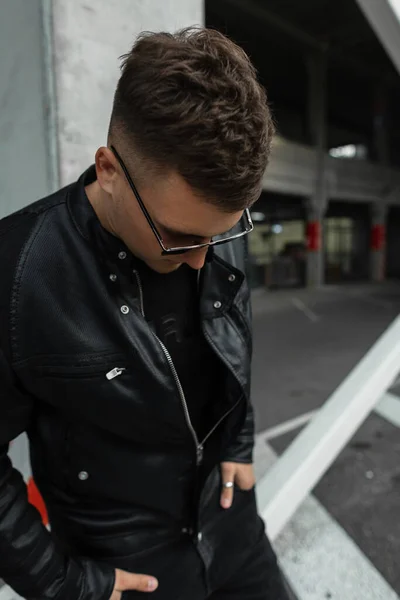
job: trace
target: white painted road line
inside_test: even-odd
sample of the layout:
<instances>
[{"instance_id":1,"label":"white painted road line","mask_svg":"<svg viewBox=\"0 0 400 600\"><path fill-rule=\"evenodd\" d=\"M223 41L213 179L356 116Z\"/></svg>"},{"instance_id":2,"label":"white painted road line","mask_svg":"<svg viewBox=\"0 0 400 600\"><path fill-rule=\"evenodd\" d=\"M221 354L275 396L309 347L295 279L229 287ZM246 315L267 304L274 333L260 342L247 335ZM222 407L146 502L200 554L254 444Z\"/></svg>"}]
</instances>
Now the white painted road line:
<instances>
[{"instance_id":1,"label":"white painted road line","mask_svg":"<svg viewBox=\"0 0 400 600\"><path fill-rule=\"evenodd\" d=\"M382 398L375 408L375 412L380 416L388 421L395 426L400 427L400 397L394 394L390 393L386 393Z\"/></svg>"},{"instance_id":2,"label":"white painted road line","mask_svg":"<svg viewBox=\"0 0 400 600\"><path fill-rule=\"evenodd\" d=\"M348 600L400 600L396 593L343 529L314 497L308 496L273 544L283 571L299 600L320 600L326 598ZM276 461L277 457L271 447L264 442L265 431L256 436L255 455L255 463L257 480L261 479L267 469Z\"/></svg>"},{"instance_id":3,"label":"white painted road line","mask_svg":"<svg viewBox=\"0 0 400 600\"><path fill-rule=\"evenodd\" d=\"M262 432L258 435L266 442L299 428L306 424L318 413L319 409L317 409L281 423ZM395 426L400 427L400 396L390 393L386 393L377 405L374 410L378 415L384 418ZM399 382L397 379L397 385Z\"/></svg>"},{"instance_id":4,"label":"white painted road line","mask_svg":"<svg viewBox=\"0 0 400 600\"><path fill-rule=\"evenodd\" d=\"M284 422L278 425L264 431L260 434L265 442L290 432L308 423L314 416L319 410L314 410Z\"/></svg>"},{"instance_id":5,"label":"white painted road line","mask_svg":"<svg viewBox=\"0 0 400 600\"><path fill-rule=\"evenodd\" d=\"M7 586L3 586L5 587L0 588L0 600L23 600L22 598Z\"/></svg>"},{"instance_id":6,"label":"white painted road line","mask_svg":"<svg viewBox=\"0 0 400 600\"><path fill-rule=\"evenodd\" d=\"M303 312L310 321L315 322L319 322L320 318L317 314L308 307L307 307L305 303L298 298L296 297L292 297L292 304L302 312Z\"/></svg>"},{"instance_id":7,"label":"white painted road line","mask_svg":"<svg viewBox=\"0 0 400 600\"><path fill-rule=\"evenodd\" d=\"M283 570L299 600L321 600L321 598L336 598L343 600L399 600L399 597L349 536L314 497L310 496L303 503L292 521L276 540L275 545Z\"/></svg>"}]
</instances>

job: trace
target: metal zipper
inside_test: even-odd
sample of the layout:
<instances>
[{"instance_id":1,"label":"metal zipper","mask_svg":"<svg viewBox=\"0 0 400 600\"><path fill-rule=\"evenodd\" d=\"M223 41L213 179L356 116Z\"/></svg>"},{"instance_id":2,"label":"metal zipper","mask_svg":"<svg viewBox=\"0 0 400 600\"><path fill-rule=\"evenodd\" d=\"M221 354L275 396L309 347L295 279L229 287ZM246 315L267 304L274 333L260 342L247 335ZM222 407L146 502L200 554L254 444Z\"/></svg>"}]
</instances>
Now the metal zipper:
<instances>
[{"instance_id":1,"label":"metal zipper","mask_svg":"<svg viewBox=\"0 0 400 600\"><path fill-rule=\"evenodd\" d=\"M213 427L203 440L202 439L201 445L204 446L204 445L207 440L218 427L227 416L237 407L241 400L241 398L239 398L239 400L223 415Z\"/></svg>"},{"instance_id":2,"label":"metal zipper","mask_svg":"<svg viewBox=\"0 0 400 600\"><path fill-rule=\"evenodd\" d=\"M110 380L117 376L123 374L121 373L127 369L122 367L114 367L111 371L104 373L105 366L97 365L92 369L93 365L88 366L89 370L81 370L86 368L84 367L79 367L79 370L75 370L74 367L68 366L67 365L62 367L58 366L47 366L41 367L41 374L47 377L54 378L82 379L87 379L100 377L102 375Z\"/></svg>"},{"instance_id":3,"label":"metal zipper","mask_svg":"<svg viewBox=\"0 0 400 600\"><path fill-rule=\"evenodd\" d=\"M204 444L219 426L239 404L241 400L241 398L223 415L207 434L200 443L196 433L196 432L192 424L184 392L173 362L169 352L163 343L153 331L152 333L159 343L167 359L178 390L188 427L191 433L196 446L196 462L197 466L200 466L203 460L204 450ZM145 318L143 295L143 291L139 274L135 269L133 272L136 278L139 290L141 315ZM203 332L206 338L207 338L217 354L227 366L230 369L228 364L203 327ZM200 270L198 270L197 282L199 290ZM237 380L241 388L242 387L238 379Z\"/></svg>"},{"instance_id":4,"label":"metal zipper","mask_svg":"<svg viewBox=\"0 0 400 600\"><path fill-rule=\"evenodd\" d=\"M181 384L173 362L169 352L163 343L156 334L153 334L158 341L167 359L171 369L181 400L187 424L189 429L191 433L196 446L196 462L198 466L202 463L203 459L203 450L204 452L203 444L199 442L196 432L192 424L186 400L183 389Z\"/></svg>"},{"instance_id":5,"label":"metal zipper","mask_svg":"<svg viewBox=\"0 0 400 600\"><path fill-rule=\"evenodd\" d=\"M106 374L106 378L109 380L111 380L120 375L127 369L125 368L120 367L116 367L107 373Z\"/></svg>"},{"instance_id":6,"label":"metal zipper","mask_svg":"<svg viewBox=\"0 0 400 600\"><path fill-rule=\"evenodd\" d=\"M204 449L202 444L199 441L195 430L192 424L184 392L175 367L169 352L163 343L153 331L152 333L160 345L166 357L175 381L181 401L184 412L187 425L195 443L196 449L196 462L197 466L201 465L203 458L203 453ZM142 284L138 273L135 269L133 272L136 278L139 290L141 314L145 319Z\"/></svg>"}]
</instances>

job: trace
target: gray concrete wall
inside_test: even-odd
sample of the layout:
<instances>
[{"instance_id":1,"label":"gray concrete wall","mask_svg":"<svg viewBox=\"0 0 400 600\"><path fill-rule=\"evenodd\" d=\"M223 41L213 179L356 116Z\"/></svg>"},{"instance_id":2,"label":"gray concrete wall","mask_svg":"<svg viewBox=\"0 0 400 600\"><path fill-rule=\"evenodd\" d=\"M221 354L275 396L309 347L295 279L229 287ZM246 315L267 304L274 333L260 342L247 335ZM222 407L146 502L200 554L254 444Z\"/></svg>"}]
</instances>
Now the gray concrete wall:
<instances>
[{"instance_id":1,"label":"gray concrete wall","mask_svg":"<svg viewBox=\"0 0 400 600\"><path fill-rule=\"evenodd\" d=\"M61 184L66 184L75 179L93 160L96 149L105 143L114 90L119 74L119 56L129 51L138 33L143 30L158 31L162 30L173 31L180 27L203 23L203 0L126 0L53 0L53 40L57 105L58 144Z\"/></svg>"},{"instance_id":2,"label":"gray concrete wall","mask_svg":"<svg viewBox=\"0 0 400 600\"><path fill-rule=\"evenodd\" d=\"M0 7L0 218L37 199L48 192L45 127L43 103L42 38L40 0L1 0Z\"/></svg>"}]
</instances>

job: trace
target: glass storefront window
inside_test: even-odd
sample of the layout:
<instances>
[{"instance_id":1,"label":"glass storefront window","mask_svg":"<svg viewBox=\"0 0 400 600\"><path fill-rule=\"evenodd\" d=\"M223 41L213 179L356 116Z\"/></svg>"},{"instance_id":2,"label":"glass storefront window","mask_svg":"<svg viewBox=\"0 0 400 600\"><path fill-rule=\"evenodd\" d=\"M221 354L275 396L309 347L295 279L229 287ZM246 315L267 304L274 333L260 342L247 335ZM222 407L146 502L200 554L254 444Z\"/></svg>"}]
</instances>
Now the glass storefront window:
<instances>
[{"instance_id":1,"label":"glass storefront window","mask_svg":"<svg viewBox=\"0 0 400 600\"><path fill-rule=\"evenodd\" d=\"M283 287L299 285L304 285L303 265L305 258L304 240L305 236L304 220L285 221L255 224L255 228L249 237L249 249L251 264L251 275L250 279L252 287L266 286L275 287ZM302 264L299 268L299 260Z\"/></svg>"},{"instance_id":2,"label":"glass storefront window","mask_svg":"<svg viewBox=\"0 0 400 600\"><path fill-rule=\"evenodd\" d=\"M325 258L326 280L328 283L347 279L351 276L354 247L353 249L354 239L354 223L353 219L345 217L325 218L324 225L324 240Z\"/></svg>"}]
</instances>

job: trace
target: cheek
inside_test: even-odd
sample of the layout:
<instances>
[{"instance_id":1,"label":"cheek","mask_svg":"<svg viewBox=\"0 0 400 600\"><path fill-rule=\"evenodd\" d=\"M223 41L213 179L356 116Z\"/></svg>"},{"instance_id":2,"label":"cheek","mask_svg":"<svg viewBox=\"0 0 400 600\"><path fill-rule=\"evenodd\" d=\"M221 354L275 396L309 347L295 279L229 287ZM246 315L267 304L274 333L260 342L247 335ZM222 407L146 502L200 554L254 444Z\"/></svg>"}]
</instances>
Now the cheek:
<instances>
[{"instance_id":1,"label":"cheek","mask_svg":"<svg viewBox=\"0 0 400 600\"><path fill-rule=\"evenodd\" d=\"M135 207L131 205L125 206L121 207L118 218L122 237L127 246L133 250L137 250L138 254L145 257L159 257L161 252L160 247L151 228L139 207Z\"/></svg>"}]
</instances>

